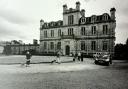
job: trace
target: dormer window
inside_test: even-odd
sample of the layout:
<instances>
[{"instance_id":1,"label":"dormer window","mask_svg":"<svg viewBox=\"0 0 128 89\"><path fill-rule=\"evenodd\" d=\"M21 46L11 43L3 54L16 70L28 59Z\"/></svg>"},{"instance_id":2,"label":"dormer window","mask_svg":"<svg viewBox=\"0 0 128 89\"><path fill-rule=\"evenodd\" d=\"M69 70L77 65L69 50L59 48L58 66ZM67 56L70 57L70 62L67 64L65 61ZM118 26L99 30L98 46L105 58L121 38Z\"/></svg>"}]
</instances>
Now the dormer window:
<instances>
[{"instance_id":1,"label":"dormer window","mask_svg":"<svg viewBox=\"0 0 128 89\"><path fill-rule=\"evenodd\" d=\"M94 14L91 18L91 22L94 23L96 20L96 16Z\"/></svg>"},{"instance_id":2,"label":"dormer window","mask_svg":"<svg viewBox=\"0 0 128 89\"><path fill-rule=\"evenodd\" d=\"M51 26L54 26L54 22L51 22Z\"/></svg>"},{"instance_id":3,"label":"dormer window","mask_svg":"<svg viewBox=\"0 0 128 89\"><path fill-rule=\"evenodd\" d=\"M83 23L85 23L86 20L84 16L83 18L81 18L80 22Z\"/></svg>"},{"instance_id":4,"label":"dormer window","mask_svg":"<svg viewBox=\"0 0 128 89\"><path fill-rule=\"evenodd\" d=\"M108 20L108 14L106 13L104 14L103 15L103 19L104 21Z\"/></svg>"},{"instance_id":5,"label":"dormer window","mask_svg":"<svg viewBox=\"0 0 128 89\"><path fill-rule=\"evenodd\" d=\"M58 22L59 27L60 26L60 22Z\"/></svg>"},{"instance_id":6,"label":"dormer window","mask_svg":"<svg viewBox=\"0 0 128 89\"><path fill-rule=\"evenodd\" d=\"M47 27L47 23L46 24L45 22L44 27Z\"/></svg>"},{"instance_id":7,"label":"dormer window","mask_svg":"<svg viewBox=\"0 0 128 89\"><path fill-rule=\"evenodd\" d=\"M82 18L82 22L85 22L85 18Z\"/></svg>"}]
</instances>

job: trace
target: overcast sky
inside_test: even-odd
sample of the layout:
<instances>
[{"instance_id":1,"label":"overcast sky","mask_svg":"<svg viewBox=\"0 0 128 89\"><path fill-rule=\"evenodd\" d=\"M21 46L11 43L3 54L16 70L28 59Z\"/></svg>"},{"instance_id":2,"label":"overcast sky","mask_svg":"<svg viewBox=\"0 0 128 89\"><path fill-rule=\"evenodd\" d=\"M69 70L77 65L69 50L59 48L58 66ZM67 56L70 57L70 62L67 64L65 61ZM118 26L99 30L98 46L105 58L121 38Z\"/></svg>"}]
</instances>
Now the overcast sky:
<instances>
[{"instance_id":1,"label":"overcast sky","mask_svg":"<svg viewBox=\"0 0 128 89\"><path fill-rule=\"evenodd\" d=\"M39 41L39 30L40 22L39 24L40 19L42 19L47 22L53 21L62 20L62 16L63 8L62 9L63 4L67 4L68 6L68 8L75 8L75 2L78 1L78 0L0 0L0 41L3 40L7 41L14 40L23 40L23 42L28 43L32 43L33 38L34 39L38 39ZM105 13L110 13L110 8L115 7L117 11L116 12L117 27L116 28L116 43L125 43L127 38L128 38L128 15L128 0L79 0L80 1L81 5L81 9L85 9L86 11L86 16L90 16L96 14L94 15L99 15Z\"/></svg>"}]
</instances>

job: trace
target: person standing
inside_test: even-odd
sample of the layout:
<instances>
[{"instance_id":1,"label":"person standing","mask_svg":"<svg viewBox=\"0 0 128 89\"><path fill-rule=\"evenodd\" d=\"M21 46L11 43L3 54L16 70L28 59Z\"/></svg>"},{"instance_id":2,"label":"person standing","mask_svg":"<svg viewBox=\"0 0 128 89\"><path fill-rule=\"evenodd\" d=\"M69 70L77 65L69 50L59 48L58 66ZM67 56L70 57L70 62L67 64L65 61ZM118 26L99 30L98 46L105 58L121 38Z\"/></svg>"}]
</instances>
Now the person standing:
<instances>
[{"instance_id":1,"label":"person standing","mask_svg":"<svg viewBox=\"0 0 128 89\"><path fill-rule=\"evenodd\" d=\"M73 61L76 61L77 57L77 53L75 53L73 59Z\"/></svg>"},{"instance_id":2,"label":"person standing","mask_svg":"<svg viewBox=\"0 0 128 89\"><path fill-rule=\"evenodd\" d=\"M26 53L26 66L27 68L30 64L30 60L32 55L31 54L28 50Z\"/></svg>"},{"instance_id":3,"label":"person standing","mask_svg":"<svg viewBox=\"0 0 128 89\"><path fill-rule=\"evenodd\" d=\"M81 62L83 62L83 53L81 53Z\"/></svg>"},{"instance_id":4,"label":"person standing","mask_svg":"<svg viewBox=\"0 0 128 89\"><path fill-rule=\"evenodd\" d=\"M60 56L61 54L59 50L56 54L56 59L51 62L52 63L58 62L56 63L60 64L61 63L60 58Z\"/></svg>"},{"instance_id":5,"label":"person standing","mask_svg":"<svg viewBox=\"0 0 128 89\"><path fill-rule=\"evenodd\" d=\"M60 65L61 61L60 58L61 52L59 50L57 53L57 61Z\"/></svg>"},{"instance_id":6,"label":"person standing","mask_svg":"<svg viewBox=\"0 0 128 89\"><path fill-rule=\"evenodd\" d=\"M79 51L78 55L78 59L80 62L81 57L81 53Z\"/></svg>"}]
</instances>

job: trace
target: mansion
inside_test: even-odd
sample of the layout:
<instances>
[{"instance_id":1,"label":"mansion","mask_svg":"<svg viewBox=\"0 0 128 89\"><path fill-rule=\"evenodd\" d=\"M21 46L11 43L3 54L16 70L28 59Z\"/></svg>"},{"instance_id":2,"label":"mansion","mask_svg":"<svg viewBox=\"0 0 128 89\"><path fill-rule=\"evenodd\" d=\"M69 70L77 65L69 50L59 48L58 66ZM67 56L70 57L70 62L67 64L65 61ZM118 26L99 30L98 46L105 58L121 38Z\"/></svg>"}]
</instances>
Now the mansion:
<instances>
[{"instance_id":1,"label":"mansion","mask_svg":"<svg viewBox=\"0 0 128 89\"><path fill-rule=\"evenodd\" d=\"M67 4L63 5L63 20L53 21L48 23L43 20L40 20L40 52L43 53L54 53L58 51L60 51L64 54L62 55L67 55L74 54L80 52L84 53L86 55L91 55L97 52L106 52L112 54L113 54L114 50L115 40L115 31L116 25L115 14L116 10L115 8L111 8L110 11L110 13L104 13L101 15L93 15L89 17L86 17L86 13L84 9L80 9L80 2L76 2L76 7L74 8L68 8Z\"/></svg>"}]
</instances>

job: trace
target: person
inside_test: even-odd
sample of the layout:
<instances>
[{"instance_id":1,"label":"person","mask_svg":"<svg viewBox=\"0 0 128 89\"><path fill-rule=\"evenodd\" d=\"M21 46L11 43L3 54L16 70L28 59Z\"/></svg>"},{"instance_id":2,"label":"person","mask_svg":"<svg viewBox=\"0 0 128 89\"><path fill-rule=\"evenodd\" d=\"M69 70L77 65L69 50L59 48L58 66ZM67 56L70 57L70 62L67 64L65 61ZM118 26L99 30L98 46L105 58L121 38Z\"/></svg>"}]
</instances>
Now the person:
<instances>
[{"instance_id":1,"label":"person","mask_svg":"<svg viewBox=\"0 0 128 89\"><path fill-rule=\"evenodd\" d=\"M112 55L110 53L109 57L110 55L110 64L112 64Z\"/></svg>"},{"instance_id":2,"label":"person","mask_svg":"<svg viewBox=\"0 0 128 89\"><path fill-rule=\"evenodd\" d=\"M30 65L30 60L32 55L31 54L28 50L26 53L26 67Z\"/></svg>"},{"instance_id":3,"label":"person","mask_svg":"<svg viewBox=\"0 0 128 89\"><path fill-rule=\"evenodd\" d=\"M59 50L56 54L56 59L51 62L52 63L57 62L59 65L61 63L60 58L61 52Z\"/></svg>"},{"instance_id":4,"label":"person","mask_svg":"<svg viewBox=\"0 0 128 89\"><path fill-rule=\"evenodd\" d=\"M83 53L81 53L81 62L83 62Z\"/></svg>"},{"instance_id":5,"label":"person","mask_svg":"<svg viewBox=\"0 0 128 89\"><path fill-rule=\"evenodd\" d=\"M75 53L73 59L74 62L77 58L77 53Z\"/></svg>"},{"instance_id":6,"label":"person","mask_svg":"<svg viewBox=\"0 0 128 89\"><path fill-rule=\"evenodd\" d=\"M78 59L80 62L81 57L81 53L79 51L78 55Z\"/></svg>"}]
</instances>

